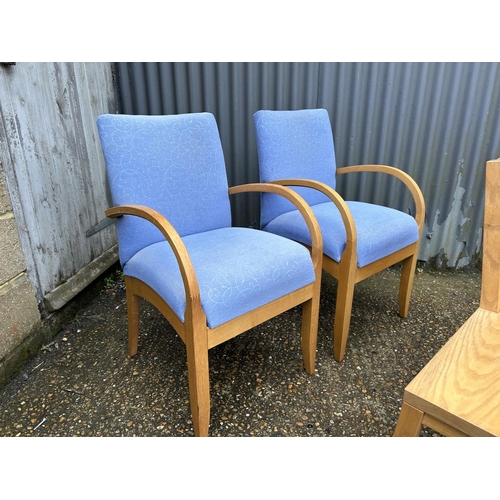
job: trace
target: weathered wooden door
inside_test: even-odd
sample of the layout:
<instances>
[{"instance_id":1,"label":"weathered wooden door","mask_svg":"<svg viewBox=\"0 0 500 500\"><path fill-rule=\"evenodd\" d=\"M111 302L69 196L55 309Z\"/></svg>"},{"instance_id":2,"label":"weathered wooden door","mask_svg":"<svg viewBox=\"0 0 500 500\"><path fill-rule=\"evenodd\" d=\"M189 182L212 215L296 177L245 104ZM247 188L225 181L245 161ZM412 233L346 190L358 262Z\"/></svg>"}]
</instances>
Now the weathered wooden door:
<instances>
[{"instance_id":1,"label":"weathered wooden door","mask_svg":"<svg viewBox=\"0 0 500 500\"><path fill-rule=\"evenodd\" d=\"M12 65L0 64L0 158L6 178L29 277L34 287L38 301L48 311L58 309L116 260L116 237L114 224L99 230L105 217L104 212L109 203L104 165L95 123L99 114L115 111L115 104L111 63L26 63Z\"/></svg>"}]
</instances>

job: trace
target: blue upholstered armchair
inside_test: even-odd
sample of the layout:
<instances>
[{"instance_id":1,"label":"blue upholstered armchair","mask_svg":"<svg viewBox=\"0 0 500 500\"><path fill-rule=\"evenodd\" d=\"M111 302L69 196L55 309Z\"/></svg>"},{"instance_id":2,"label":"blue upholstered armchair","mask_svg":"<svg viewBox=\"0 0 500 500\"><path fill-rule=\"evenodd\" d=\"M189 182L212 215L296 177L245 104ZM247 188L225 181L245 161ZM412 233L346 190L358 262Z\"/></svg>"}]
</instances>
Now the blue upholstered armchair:
<instances>
[{"instance_id":1,"label":"blue upholstered armchair","mask_svg":"<svg viewBox=\"0 0 500 500\"><path fill-rule=\"evenodd\" d=\"M138 348L139 296L148 299L165 317L186 344L190 398L195 435L208 435L210 411L208 350L213 347L293 307L302 304L302 351L307 373L314 373L322 259L322 241L320 229L308 205L290 189L268 184L251 184L228 188L222 149L215 119L209 112L182 115L156 116L103 115L97 121L114 207L107 210L106 215L117 219L119 257L125 278L128 314L128 353L135 356ZM271 233L247 228L232 227L229 195L247 191L275 192L291 201L303 217L312 242L310 251L301 244Z\"/></svg>"},{"instance_id":2,"label":"blue upholstered armchair","mask_svg":"<svg viewBox=\"0 0 500 500\"><path fill-rule=\"evenodd\" d=\"M383 165L364 165L336 168L333 136L327 111L323 109L310 109L291 111L275 111L261 110L254 114L261 182L292 186L310 205L322 229L324 251L323 268L338 280L334 327L334 353L336 360L341 361L344 357L349 329L354 289L356 283L392 265L402 261L402 269L399 293L399 315L403 317L407 316L423 224L425 208L422 194L418 186L410 176L401 170ZM415 216L383 206L357 201L345 201L336 190L336 176L356 172L378 172L396 177L410 190L415 206ZM265 192L261 198L261 229L310 245L306 226L299 219L299 213L288 206L287 202Z\"/></svg>"}]
</instances>

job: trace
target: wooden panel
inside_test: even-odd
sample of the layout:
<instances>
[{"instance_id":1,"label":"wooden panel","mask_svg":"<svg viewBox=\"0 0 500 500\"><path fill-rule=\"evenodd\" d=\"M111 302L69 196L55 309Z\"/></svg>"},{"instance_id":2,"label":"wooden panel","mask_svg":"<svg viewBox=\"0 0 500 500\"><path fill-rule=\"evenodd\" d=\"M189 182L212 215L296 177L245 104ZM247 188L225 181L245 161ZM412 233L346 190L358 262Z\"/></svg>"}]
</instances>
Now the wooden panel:
<instances>
[{"instance_id":1,"label":"wooden panel","mask_svg":"<svg viewBox=\"0 0 500 500\"><path fill-rule=\"evenodd\" d=\"M482 283L480 308L481 307L497 312L500 311L500 195L500 159L488 161L486 167L486 183L485 204L484 225L482 274L483 278Z\"/></svg>"},{"instance_id":2,"label":"wooden panel","mask_svg":"<svg viewBox=\"0 0 500 500\"><path fill-rule=\"evenodd\" d=\"M30 278L35 288L38 301L59 285L82 269L117 242L114 225L87 237L85 233L104 218L104 211L108 206L104 164L101 154L95 123L98 114L114 111L114 95L110 63L18 63L14 66L0 68L0 152Z\"/></svg>"},{"instance_id":3,"label":"wooden panel","mask_svg":"<svg viewBox=\"0 0 500 500\"><path fill-rule=\"evenodd\" d=\"M468 437L468 434L466 434L453 427L446 424L440 420L428 415L424 415L423 421L423 425L430 428L447 437Z\"/></svg>"}]
</instances>

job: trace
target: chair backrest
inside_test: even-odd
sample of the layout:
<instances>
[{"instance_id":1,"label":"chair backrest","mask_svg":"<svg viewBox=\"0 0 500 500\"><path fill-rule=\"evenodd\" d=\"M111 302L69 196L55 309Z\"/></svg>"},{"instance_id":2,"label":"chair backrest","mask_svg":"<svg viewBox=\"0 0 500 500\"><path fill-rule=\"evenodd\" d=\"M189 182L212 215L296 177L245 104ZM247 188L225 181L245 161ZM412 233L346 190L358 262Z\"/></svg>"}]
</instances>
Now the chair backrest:
<instances>
[{"instance_id":1,"label":"chair backrest","mask_svg":"<svg viewBox=\"0 0 500 500\"><path fill-rule=\"evenodd\" d=\"M126 115L100 115L97 121L114 206L133 204L145 205L156 210L166 217L181 236L231 226L231 214L225 165L219 133L214 116L209 113L193 113L180 115L154 116ZM148 222L136 217L126 216L117 219L120 259L122 266L140 249L164 239L158 229Z\"/></svg>"},{"instance_id":2,"label":"chair backrest","mask_svg":"<svg viewBox=\"0 0 500 500\"><path fill-rule=\"evenodd\" d=\"M306 109L304 110L282 111L260 110L254 114L254 120L258 153L260 181L265 182L282 179L296 178L317 180L325 183L334 189L336 185L335 177L336 167L333 136L328 113L325 109ZM280 214L291 210L289 203L272 195L263 194L261 208L261 222L262 226ZM294 188L311 206L328 201L327 197L318 191L307 188Z\"/></svg>"}]
</instances>

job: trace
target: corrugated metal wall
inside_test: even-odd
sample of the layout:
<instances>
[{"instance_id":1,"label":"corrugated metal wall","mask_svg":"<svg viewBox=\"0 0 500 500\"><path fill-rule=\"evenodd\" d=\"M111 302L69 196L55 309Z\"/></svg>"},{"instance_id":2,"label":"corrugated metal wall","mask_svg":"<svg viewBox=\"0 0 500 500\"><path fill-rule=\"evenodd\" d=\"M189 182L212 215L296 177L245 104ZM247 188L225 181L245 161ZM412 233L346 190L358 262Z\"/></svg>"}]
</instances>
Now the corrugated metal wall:
<instances>
[{"instance_id":1,"label":"corrugated metal wall","mask_svg":"<svg viewBox=\"0 0 500 500\"><path fill-rule=\"evenodd\" d=\"M172 63L115 63L116 83L121 112L133 114L163 114L208 111L214 114L218 122L227 164L229 185L259 180L252 114L259 109L293 109L325 107L329 112L334 134L338 166L367 163L381 163L395 166L411 174L422 188L428 213L419 258L439 267L461 268L476 263L481 251L484 200L484 169L486 161L500 156L500 63L183 63ZM345 175L339 178L339 190L344 197L387 204L406 211L412 211L409 198L397 183L359 174L355 182L346 183ZM234 209L235 224L258 225L258 198L237 199Z\"/></svg>"}]
</instances>

